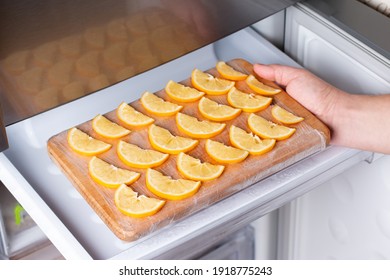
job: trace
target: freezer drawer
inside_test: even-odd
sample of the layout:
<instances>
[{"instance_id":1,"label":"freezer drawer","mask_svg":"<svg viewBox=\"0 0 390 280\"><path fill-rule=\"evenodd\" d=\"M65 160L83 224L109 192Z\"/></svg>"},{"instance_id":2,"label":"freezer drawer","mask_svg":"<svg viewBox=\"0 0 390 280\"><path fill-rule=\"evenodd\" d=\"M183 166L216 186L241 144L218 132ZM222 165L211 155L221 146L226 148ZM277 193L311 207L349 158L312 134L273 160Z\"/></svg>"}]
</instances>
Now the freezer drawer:
<instances>
[{"instance_id":1,"label":"freezer drawer","mask_svg":"<svg viewBox=\"0 0 390 280\"><path fill-rule=\"evenodd\" d=\"M330 147L324 151L299 162L252 186L181 221L172 224L134 242L124 242L116 238L48 157L46 149L46 142L49 137L81 122L92 118L99 113L113 110L123 100L130 102L139 98L139 94L147 87L151 92L163 88L168 79L184 80L194 67L205 69L213 67L218 60L228 60L240 57L252 62L277 63L298 66L295 62L250 28L246 28L221 40L145 73L73 102L7 127L7 134L11 144L8 150L0 155L0 178L25 208L60 251L65 258L125 259L178 258L183 258L189 250L207 239L212 240L213 236L226 236L245 225L311 189L328 178L371 156L371 153L335 147ZM177 250L178 246L183 250L181 255Z\"/></svg>"},{"instance_id":2,"label":"freezer drawer","mask_svg":"<svg viewBox=\"0 0 390 280\"><path fill-rule=\"evenodd\" d=\"M54 246L47 238L47 237L37 225L31 217L13 196L9 192L0 181L0 257L13 260L18 259L57 259L62 257L58 251Z\"/></svg>"}]
</instances>

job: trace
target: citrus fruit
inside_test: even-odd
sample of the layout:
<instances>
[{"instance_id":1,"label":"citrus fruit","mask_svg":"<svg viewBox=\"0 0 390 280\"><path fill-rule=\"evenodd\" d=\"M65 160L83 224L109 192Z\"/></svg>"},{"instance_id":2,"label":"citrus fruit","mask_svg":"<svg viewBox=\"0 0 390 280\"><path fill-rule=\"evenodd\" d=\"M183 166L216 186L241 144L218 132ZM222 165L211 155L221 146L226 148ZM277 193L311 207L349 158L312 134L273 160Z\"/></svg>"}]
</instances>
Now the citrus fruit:
<instances>
[{"instance_id":1,"label":"citrus fruit","mask_svg":"<svg viewBox=\"0 0 390 280\"><path fill-rule=\"evenodd\" d=\"M272 102L272 98L250 93L246 93L241 91L234 87L228 92L227 98L228 102L231 106L241 109L245 112L258 112L258 111L266 109L271 103Z\"/></svg>"},{"instance_id":2,"label":"citrus fruit","mask_svg":"<svg viewBox=\"0 0 390 280\"><path fill-rule=\"evenodd\" d=\"M300 122L304 120L304 118L302 117L297 116L290 112L277 105L274 105L271 110L272 116L278 121L285 124L295 124Z\"/></svg>"},{"instance_id":3,"label":"citrus fruit","mask_svg":"<svg viewBox=\"0 0 390 280\"><path fill-rule=\"evenodd\" d=\"M228 146L220 142L211 140L212 139L206 139L205 149L208 155L216 161L220 163L230 164L231 163L237 163L242 161L249 155L249 151L239 149L234 147Z\"/></svg>"},{"instance_id":4,"label":"citrus fruit","mask_svg":"<svg viewBox=\"0 0 390 280\"><path fill-rule=\"evenodd\" d=\"M224 169L224 165L214 165L206 162L202 162L198 159L184 153L179 153L177 160L177 167L180 173L186 178L197 181L206 181L215 179L219 177L222 173Z\"/></svg>"},{"instance_id":5,"label":"citrus fruit","mask_svg":"<svg viewBox=\"0 0 390 280\"><path fill-rule=\"evenodd\" d=\"M256 135L251 132L249 133L242 129L233 125L229 128L229 139L232 145L240 149L248 151L252 155L260 155L272 150L275 145L276 141L275 139L266 139L262 140Z\"/></svg>"},{"instance_id":6,"label":"citrus fruit","mask_svg":"<svg viewBox=\"0 0 390 280\"><path fill-rule=\"evenodd\" d=\"M159 172L153 169L148 169L146 173L146 185L149 190L156 195L162 198L172 200L179 200L187 198L195 194L198 190L201 184L201 181L195 181L183 179L174 179L169 176L166 176Z\"/></svg>"},{"instance_id":7,"label":"citrus fruit","mask_svg":"<svg viewBox=\"0 0 390 280\"><path fill-rule=\"evenodd\" d=\"M194 69L192 72L191 77L191 81L193 86L197 89L208 94L213 95L221 95L226 93L235 85L234 81L231 81L215 77L198 69Z\"/></svg>"},{"instance_id":8,"label":"citrus fruit","mask_svg":"<svg viewBox=\"0 0 390 280\"><path fill-rule=\"evenodd\" d=\"M93 128L95 132L104 137L116 139L116 138L120 138L125 136L129 134L130 132L131 131L109 120L105 117L104 116L99 114L92 121L92 128Z\"/></svg>"},{"instance_id":9,"label":"citrus fruit","mask_svg":"<svg viewBox=\"0 0 390 280\"><path fill-rule=\"evenodd\" d=\"M169 155L154 150L148 149L143 149L133 144L125 142L120 140L117 147L117 152L118 156L122 162L129 166L139 168L146 168L159 166L163 163L168 159Z\"/></svg>"},{"instance_id":10,"label":"citrus fruit","mask_svg":"<svg viewBox=\"0 0 390 280\"><path fill-rule=\"evenodd\" d=\"M165 92L173 99L177 101L184 102L193 102L198 100L206 93L197 90L197 89L183 85L184 84L177 83L171 80L167 83L167 84L165 88Z\"/></svg>"},{"instance_id":11,"label":"citrus fruit","mask_svg":"<svg viewBox=\"0 0 390 280\"><path fill-rule=\"evenodd\" d=\"M269 139L282 140L289 138L296 130L295 128L291 128L281 125L276 124L261 117L255 114L251 113L249 117L248 118L248 123L249 127L254 133L263 138Z\"/></svg>"},{"instance_id":12,"label":"citrus fruit","mask_svg":"<svg viewBox=\"0 0 390 280\"><path fill-rule=\"evenodd\" d=\"M198 107L199 111L204 117L214 121L223 121L230 120L235 118L241 113L241 109L233 108L229 106L221 104L220 104L208 98L204 97L202 97L198 104Z\"/></svg>"},{"instance_id":13,"label":"citrus fruit","mask_svg":"<svg viewBox=\"0 0 390 280\"><path fill-rule=\"evenodd\" d=\"M102 141L96 139L90 136L77 128L73 127L68 131L67 138L68 143L73 150L83 155L90 156L100 154L107 151L111 148L111 144L106 143Z\"/></svg>"},{"instance_id":14,"label":"citrus fruit","mask_svg":"<svg viewBox=\"0 0 390 280\"><path fill-rule=\"evenodd\" d=\"M123 102L118 106L117 111L117 115L119 119L128 125L136 127L139 127L146 126L154 122L154 119L139 112L125 102Z\"/></svg>"},{"instance_id":15,"label":"citrus fruit","mask_svg":"<svg viewBox=\"0 0 390 280\"><path fill-rule=\"evenodd\" d=\"M115 191L114 202L117 208L124 214L132 217L139 218L150 216L158 212L164 205L165 201L154 198L151 198L144 195L138 195L138 193L134 191L129 187L123 184Z\"/></svg>"},{"instance_id":16,"label":"citrus fruit","mask_svg":"<svg viewBox=\"0 0 390 280\"><path fill-rule=\"evenodd\" d=\"M88 169L89 173L93 180L99 184L109 188L116 188L123 184L129 185L134 182L140 177L140 173L135 172L124 169L122 169L110 164L105 161L98 158L95 155L89 162Z\"/></svg>"},{"instance_id":17,"label":"citrus fruit","mask_svg":"<svg viewBox=\"0 0 390 280\"><path fill-rule=\"evenodd\" d=\"M179 136L175 136L171 134L169 130L152 124L149 128L149 132L148 133L150 142L153 148L159 151L170 154L177 154L181 152L186 152L193 149L198 143L198 140L196 140Z\"/></svg>"},{"instance_id":18,"label":"citrus fruit","mask_svg":"<svg viewBox=\"0 0 390 280\"><path fill-rule=\"evenodd\" d=\"M180 131L190 136L196 138L209 138L214 136L222 132L226 125L225 123L219 123L207 121L201 121L196 118L179 112L176 116L176 123Z\"/></svg>"},{"instance_id":19,"label":"citrus fruit","mask_svg":"<svg viewBox=\"0 0 390 280\"><path fill-rule=\"evenodd\" d=\"M159 116L170 116L174 115L184 107L167 101L149 92L145 92L140 99L141 103L148 112L155 114Z\"/></svg>"},{"instance_id":20,"label":"citrus fruit","mask_svg":"<svg viewBox=\"0 0 390 280\"><path fill-rule=\"evenodd\" d=\"M236 70L225 62L224 61L220 61L216 64L216 68L219 74L224 78L230 80L237 81L246 79L248 75L239 71Z\"/></svg>"},{"instance_id":21,"label":"citrus fruit","mask_svg":"<svg viewBox=\"0 0 390 280\"><path fill-rule=\"evenodd\" d=\"M280 90L282 89L272 87L265 84L256 79L256 77L252 75L250 75L246 78L246 82L249 87L254 91L259 94L270 96L274 95L282 91Z\"/></svg>"}]
</instances>

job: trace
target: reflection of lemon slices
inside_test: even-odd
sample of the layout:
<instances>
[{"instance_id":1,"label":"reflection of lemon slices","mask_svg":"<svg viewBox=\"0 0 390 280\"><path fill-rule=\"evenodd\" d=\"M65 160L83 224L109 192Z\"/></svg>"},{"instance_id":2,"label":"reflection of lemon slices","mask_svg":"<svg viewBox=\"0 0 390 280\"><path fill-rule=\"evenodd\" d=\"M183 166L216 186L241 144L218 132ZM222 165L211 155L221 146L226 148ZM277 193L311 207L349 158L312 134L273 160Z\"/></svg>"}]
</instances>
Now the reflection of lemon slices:
<instances>
[{"instance_id":1,"label":"reflection of lemon slices","mask_svg":"<svg viewBox=\"0 0 390 280\"><path fill-rule=\"evenodd\" d=\"M146 126L154 122L154 119L147 116L139 112L125 102L123 102L118 106L117 111L117 115L119 119L128 125L136 127L139 127Z\"/></svg>"},{"instance_id":2,"label":"reflection of lemon slices","mask_svg":"<svg viewBox=\"0 0 390 280\"><path fill-rule=\"evenodd\" d=\"M207 73L201 71L195 68L192 72L191 77L191 81L193 86L197 89L208 94L213 95L221 95L226 93L233 87L235 83L233 81L217 78Z\"/></svg>"},{"instance_id":3,"label":"reflection of lemon slices","mask_svg":"<svg viewBox=\"0 0 390 280\"><path fill-rule=\"evenodd\" d=\"M209 138L214 136L222 132L226 125L225 123L218 123L207 121L201 121L196 118L179 112L176 116L176 123L179 129L184 133L191 137L198 138Z\"/></svg>"},{"instance_id":4,"label":"reflection of lemon slices","mask_svg":"<svg viewBox=\"0 0 390 280\"><path fill-rule=\"evenodd\" d=\"M233 163L237 163L242 161L249 155L248 151L243 150L236 148L228 146L220 142L214 141L210 139L206 139L205 149L208 155L216 161L220 163L226 163L228 164Z\"/></svg>"},{"instance_id":5,"label":"reflection of lemon slices","mask_svg":"<svg viewBox=\"0 0 390 280\"><path fill-rule=\"evenodd\" d=\"M244 80L248 75L238 71L234 69L234 68L227 64L223 61L219 61L216 65L216 68L220 75L224 78L230 80L238 81L240 80Z\"/></svg>"},{"instance_id":6,"label":"reflection of lemon slices","mask_svg":"<svg viewBox=\"0 0 390 280\"><path fill-rule=\"evenodd\" d=\"M93 180L99 184L111 188L116 188L123 184L129 185L134 182L140 177L140 173L138 173L124 169L119 168L108 163L94 156L89 162L88 168L89 172Z\"/></svg>"},{"instance_id":7,"label":"reflection of lemon slices","mask_svg":"<svg viewBox=\"0 0 390 280\"><path fill-rule=\"evenodd\" d=\"M249 75L246 80L247 85L254 91L257 93L264 95L268 95L272 96L282 91L281 90L277 88L272 87L264 84L256 79L255 76L251 75Z\"/></svg>"},{"instance_id":8,"label":"reflection of lemon slices","mask_svg":"<svg viewBox=\"0 0 390 280\"><path fill-rule=\"evenodd\" d=\"M73 150L81 154L90 156L100 154L110 149L111 145L102 141L96 139L76 128L71 128L68 132L67 139L70 146Z\"/></svg>"},{"instance_id":9,"label":"reflection of lemon slices","mask_svg":"<svg viewBox=\"0 0 390 280\"><path fill-rule=\"evenodd\" d=\"M224 165L215 165L205 162L202 163L199 159L195 158L184 153L179 153L177 160L177 167L180 173L185 177L191 180L200 181L206 181L218 178L222 173L224 169Z\"/></svg>"},{"instance_id":10,"label":"reflection of lemon slices","mask_svg":"<svg viewBox=\"0 0 390 280\"><path fill-rule=\"evenodd\" d=\"M278 121L285 124L295 124L300 122L304 120L304 118L302 117L297 116L290 112L284 109L277 105L275 105L274 107L273 105L271 112L273 117Z\"/></svg>"},{"instance_id":11,"label":"reflection of lemon slices","mask_svg":"<svg viewBox=\"0 0 390 280\"><path fill-rule=\"evenodd\" d=\"M272 102L272 98L266 97L260 95L254 94L250 94L243 92L239 90L234 87L228 93L227 97L228 103L232 106L236 108L242 109L245 112L255 112L266 109L271 103Z\"/></svg>"},{"instance_id":12,"label":"reflection of lemon slices","mask_svg":"<svg viewBox=\"0 0 390 280\"><path fill-rule=\"evenodd\" d=\"M256 134L263 138L270 139L283 140L289 138L296 130L295 128L291 128L284 126L276 124L261 117L252 113L248 118L248 124L250 129Z\"/></svg>"},{"instance_id":13,"label":"reflection of lemon slices","mask_svg":"<svg viewBox=\"0 0 390 280\"><path fill-rule=\"evenodd\" d=\"M164 205L165 201L153 198L150 198L144 195L140 195L140 196L129 187L123 184L115 191L114 202L118 209L124 214L132 217L139 218L143 217L150 216L158 212Z\"/></svg>"},{"instance_id":14,"label":"reflection of lemon slices","mask_svg":"<svg viewBox=\"0 0 390 280\"><path fill-rule=\"evenodd\" d=\"M276 141L275 139L267 139L261 140L258 136L253 134L254 133L249 133L242 129L233 125L229 129L229 139L232 145L240 149L248 151L251 155L260 155L272 150L275 145Z\"/></svg>"},{"instance_id":15,"label":"reflection of lemon slices","mask_svg":"<svg viewBox=\"0 0 390 280\"><path fill-rule=\"evenodd\" d=\"M151 113L155 114L159 116L171 116L175 114L182 109L182 106L166 101L163 99L151 93L147 92L145 92L142 96L140 100L145 109Z\"/></svg>"},{"instance_id":16,"label":"reflection of lemon slices","mask_svg":"<svg viewBox=\"0 0 390 280\"><path fill-rule=\"evenodd\" d=\"M169 155L156 151L147 149L143 149L137 146L123 141L119 141L117 148L117 153L119 158L127 165L132 167L141 168L146 168L159 166L163 163L168 159Z\"/></svg>"},{"instance_id":17,"label":"reflection of lemon slices","mask_svg":"<svg viewBox=\"0 0 390 280\"><path fill-rule=\"evenodd\" d=\"M167 83L167 84L165 88L165 92L173 99L177 101L184 102L193 102L201 98L205 93L197 90L197 89L183 85L184 84L177 83L171 80Z\"/></svg>"},{"instance_id":18,"label":"reflection of lemon slices","mask_svg":"<svg viewBox=\"0 0 390 280\"><path fill-rule=\"evenodd\" d=\"M93 128L95 132L104 137L116 139L117 138L123 137L129 134L130 132L131 131L109 120L105 117L99 114L92 121L92 128Z\"/></svg>"},{"instance_id":19,"label":"reflection of lemon slices","mask_svg":"<svg viewBox=\"0 0 390 280\"><path fill-rule=\"evenodd\" d=\"M154 149L163 152L171 154L177 154L181 152L185 152L193 149L198 144L198 140L177 136L172 135L169 130L163 128L153 124L149 127L149 131L148 133L150 142Z\"/></svg>"},{"instance_id":20,"label":"reflection of lemon slices","mask_svg":"<svg viewBox=\"0 0 390 280\"><path fill-rule=\"evenodd\" d=\"M216 121L223 121L230 120L235 118L241 113L241 109L233 108L229 106L221 104L218 103L205 97L202 97L198 104L198 108L201 114L205 117L211 120Z\"/></svg>"},{"instance_id":21,"label":"reflection of lemon slices","mask_svg":"<svg viewBox=\"0 0 390 280\"><path fill-rule=\"evenodd\" d=\"M161 173L157 171L152 169L148 169L146 173L146 185L151 192L160 197L171 200L178 200L190 197L196 193L201 185L201 181L196 181L181 179L174 180L169 176L165 176Z\"/></svg>"}]
</instances>

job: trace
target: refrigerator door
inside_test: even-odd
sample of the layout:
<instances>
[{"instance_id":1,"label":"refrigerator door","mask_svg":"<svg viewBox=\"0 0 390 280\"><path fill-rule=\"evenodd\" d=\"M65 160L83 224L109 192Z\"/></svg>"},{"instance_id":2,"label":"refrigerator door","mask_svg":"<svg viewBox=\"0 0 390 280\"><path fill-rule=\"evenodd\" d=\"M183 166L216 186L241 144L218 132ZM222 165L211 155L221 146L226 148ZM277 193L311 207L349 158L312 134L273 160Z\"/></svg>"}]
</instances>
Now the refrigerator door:
<instances>
[{"instance_id":1,"label":"refrigerator door","mask_svg":"<svg viewBox=\"0 0 390 280\"><path fill-rule=\"evenodd\" d=\"M388 171L390 167L390 156L375 155L377 159L370 164L365 161L324 183L319 187L289 204L280 210L279 223L279 258L286 259L386 259L390 258L390 177ZM302 5L287 9L286 51L300 63L326 80L349 92L363 94L373 94L390 93L389 60L359 42L333 24Z\"/></svg>"}]
</instances>

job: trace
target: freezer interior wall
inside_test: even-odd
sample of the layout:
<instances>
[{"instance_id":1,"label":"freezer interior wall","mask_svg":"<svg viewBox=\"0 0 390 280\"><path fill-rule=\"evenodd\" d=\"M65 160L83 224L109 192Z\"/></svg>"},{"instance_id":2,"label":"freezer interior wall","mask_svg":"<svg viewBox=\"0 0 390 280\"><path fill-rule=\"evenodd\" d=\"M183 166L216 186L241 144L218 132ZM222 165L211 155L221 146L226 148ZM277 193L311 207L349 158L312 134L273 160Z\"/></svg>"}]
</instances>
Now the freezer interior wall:
<instances>
[{"instance_id":1,"label":"freezer interior wall","mask_svg":"<svg viewBox=\"0 0 390 280\"><path fill-rule=\"evenodd\" d=\"M376 155L372 163L363 162L327 182L281 209L279 215L279 247L278 258L289 259L390 259L390 176L388 171L390 167L390 156ZM339 29L301 7L300 9L292 8L287 10L286 52L296 59L300 64L313 71L322 78L347 91L358 94L381 94L390 93L390 80L389 73L390 61L357 42Z\"/></svg>"}]
</instances>

